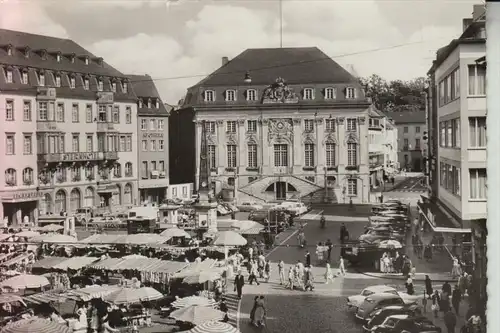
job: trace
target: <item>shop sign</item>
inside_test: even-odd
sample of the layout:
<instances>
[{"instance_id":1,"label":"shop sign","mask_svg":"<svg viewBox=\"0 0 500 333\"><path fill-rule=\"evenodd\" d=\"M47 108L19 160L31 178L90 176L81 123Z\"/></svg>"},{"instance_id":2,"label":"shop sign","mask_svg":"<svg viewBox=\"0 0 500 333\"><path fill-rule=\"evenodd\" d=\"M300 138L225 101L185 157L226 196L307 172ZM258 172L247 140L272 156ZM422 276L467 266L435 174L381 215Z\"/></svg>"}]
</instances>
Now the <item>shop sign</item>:
<instances>
[{"instance_id":1,"label":"shop sign","mask_svg":"<svg viewBox=\"0 0 500 333\"><path fill-rule=\"evenodd\" d=\"M158 133L143 133L143 138L163 138L164 136L164 134L160 132L156 132Z\"/></svg>"},{"instance_id":2,"label":"shop sign","mask_svg":"<svg viewBox=\"0 0 500 333\"><path fill-rule=\"evenodd\" d=\"M21 192L13 193L11 196L2 198L3 201L14 201L12 202L21 201L33 201L38 200L43 197L44 193L43 192L35 191L30 191L28 192Z\"/></svg>"},{"instance_id":3,"label":"shop sign","mask_svg":"<svg viewBox=\"0 0 500 333\"><path fill-rule=\"evenodd\" d=\"M83 152L81 153L68 153L62 154L62 160L65 161L78 161L97 160L98 156L96 152Z\"/></svg>"}]
</instances>

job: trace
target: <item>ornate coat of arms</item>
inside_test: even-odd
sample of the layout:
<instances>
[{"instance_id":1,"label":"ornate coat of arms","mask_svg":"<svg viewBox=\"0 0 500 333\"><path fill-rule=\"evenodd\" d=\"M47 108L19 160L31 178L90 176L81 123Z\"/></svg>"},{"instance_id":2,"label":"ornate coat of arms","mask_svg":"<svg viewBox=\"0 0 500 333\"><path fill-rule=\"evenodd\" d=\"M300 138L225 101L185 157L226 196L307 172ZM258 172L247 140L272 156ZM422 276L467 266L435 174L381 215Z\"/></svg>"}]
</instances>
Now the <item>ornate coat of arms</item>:
<instances>
[{"instance_id":1,"label":"ornate coat of arms","mask_svg":"<svg viewBox=\"0 0 500 333\"><path fill-rule=\"evenodd\" d=\"M293 126L292 119L269 119L268 128L268 141L270 142L274 140L277 142L289 143L293 143Z\"/></svg>"},{"instance_id":2,"label":"ornate coat of arms","mask_svg":"<svg viewBox=\"0 0 500 333\"><path fill-rule=\"evenodd\" d=\"M265 104L268 103L298 103L298 98L292 88L287 85L283 78L278 77L275 82L264 90L262 102Z\"/></svg>"}]
</instances>

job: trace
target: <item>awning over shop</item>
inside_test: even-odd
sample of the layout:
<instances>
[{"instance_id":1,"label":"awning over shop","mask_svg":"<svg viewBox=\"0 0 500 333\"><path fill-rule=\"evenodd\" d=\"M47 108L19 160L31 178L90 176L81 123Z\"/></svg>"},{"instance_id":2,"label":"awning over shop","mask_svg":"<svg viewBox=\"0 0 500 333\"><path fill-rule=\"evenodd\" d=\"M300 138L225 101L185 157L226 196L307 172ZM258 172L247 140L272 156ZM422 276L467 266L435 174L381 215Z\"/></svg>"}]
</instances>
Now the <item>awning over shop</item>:
<instances>
[{"instance_id":1,"label":"awning over shop","mask_svg":"<svg viewBox=\"0 0 500 333\"><path fill-rule=\"evenodd\" d=\"M88 301L94 298L98 298L106 296L121 289L121 286L103 286L94 285L79 289L70 290L63 292L50 292L34 294L33 295L22 297L27 302L36 304L51 303L49 302L59 303L63 303L69 300L80 301Z\"/></svg>"},{"instance_id":2,"label":"awning over shop","mask_svg":"<svg viewBox=\"0 0 500 333\"><path fill-rule=\"evenodd\" d=\"M260 234L263 229L264 231L264 227L262 226L258 226L248 229L239 231L240 234L245 235L255 235Z\"/></svg>"},{"instance_id":3,"label":"awning over shop","mask_svg":"<svg viewBox=\"0 0 500 333\"><path fill-rule=\"evenodd\" d=\"M204 270L208 270L214 267L217 262L217 260L207 258L204 261L196 263L196 262L191 264L173 275L174 278L184 278L190 276L195 272L203 271Z\"/></svg>"},{"instance_id":4,"label":"awning over shop","mask_svg":"<svg viewBox=\"0 0 500 333\"><path fill-rule=\"evenodd\" d=\"M66 260L62 262L55 265L54 269L66 270L70 269L74 270L78 270L89 265L98 260L100 259L96 257L73 257L71 258L66 258Z\"/></svg>"},{"instance_id":5,"label":"awning over shop","mask_svg":"<svg viewBox=\"0 0 500 333\"><path fill-rule=\"evenodd\" d=\"M23 253L4 262L0 263L0 266L7 267L20 263L24 260L28 260L29 256L28 254Z\"/></svg>"},{"instance_id":6,"label":"awning over shop","mask_svg":"<svg viewBox=\"0 0 500 333\"><path fill-rule=\"evenodd\" d=\"M63 257L46 257L34 263L32 267L33 268L49 269L67 260L69 258Z\"/></svg>"},{"instance_id":7,"label":"awning over shop","mask_svg":"<svg viewBox=\"0 0 500 333\"><path fill-rule=\"evenodd\" d=\"M89 266L90 268L106 270L136 270L140 272L163 273L168 274L172 274L179 271L189 265L184 262L170 261L153 258L132 258L108 258Z\"/></svg>"},{"instance_id":8,"label":"awning over shop","mask_svg":"<svg viewBox=\"0 0 500 333\"><path fill-rule=\"evenodd\" d=\"M417 203L417 207L420 213L431 227L434 232L451 233L470 233L472 229L468 228L459 228L460 222L455 219L454 217L447 213L436 203L432 201L428 198L424 196L421 196L422 201Z\"/></svg>"},{"instance_id":9,"label":"awning over shop","mask_svg":"<svg viewBox=\"0 0 500 333\"><path fill-rule=\"evenodd\" d=\"M125 239L126 235L114 235L100 234L96 234L88 237L78 242L84 245L89 244L101 244L106 245L111 244L115 244L119 243L121 239Z\"/></svg>"}]
</instances>

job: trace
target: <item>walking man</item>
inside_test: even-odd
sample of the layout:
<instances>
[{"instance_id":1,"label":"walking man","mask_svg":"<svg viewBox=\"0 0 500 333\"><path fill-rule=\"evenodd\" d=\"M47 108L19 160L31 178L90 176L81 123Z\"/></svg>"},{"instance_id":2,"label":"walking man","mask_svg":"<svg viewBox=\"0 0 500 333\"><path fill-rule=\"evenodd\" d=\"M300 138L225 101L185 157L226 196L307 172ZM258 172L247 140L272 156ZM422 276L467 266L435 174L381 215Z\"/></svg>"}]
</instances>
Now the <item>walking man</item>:
<instances>
[{"instance_id":1,"label":"walking man","mask_svg":"<svg viewBox=\"0 0 500 333\"><path fill-rule=\"evenodd\" d=\"M244 280L244 276L242 275L240 270L239 270L235 278L234 283L234 291L238 292L237 293L238 298L241 299L242 295L242 289L245 283Z\"/></svg>"},{"instance_id":2,"label":"walking man","mask_svg":"<svg viewBox=\"0 0 500 333\"><path fill-rule=\"evenodd\" d=\"M285 277L284 264L283 260L280 260L278 264L279 276L280 285L286 284L285 283Z\"/></svg>"},{"instance_id":3,"label":"walking man","mask_svg":"<svg viewBox=\"0 0 500 333\"><path fill-rule=\"evenodd\" d=\"M307 249L306 251L305 257L306 265L304 266L309 267L311 266L311 256L309 251Z\"/></svg>"},{"instance_id":4,"label":"walking man","mask_svg":"<svg viewBox=\"0 0 500 333\"><path fill-rule=\"evenodd\" d=\"M327 249L327 261L330 262L331 258L331 254L333 246L333 245L330 239L328 239L325 245L326 245Z\"/></svg>"},{"instance_id":5,"label":"walking man","mask_svg":"<svg viewBox=\"0 0 500 333\"><path fill-rule=\"evenodd\" d=\"M451 309L448 309L444 316L444 321L447 328L448 333L455 333L455 328L457 323L457 319L455 314L453 313Z\"/></svg>"},{"instance_id":6,"label":"walking man","mask_svg":"<svg viewBox=\"0 0 500 333\"><path fill-rule=\"evenodd\" d=\"M457 316L460 316L459 311L461 299L462 299L462 295L459 287L457 283L452 293L452 305L454 309Z\"/></svg>"},{"instance_id":7,"label":"walking man","mask_svg":"<svg viewBox=\"0 0 500 333\"><path fill-rule=\"evenodd\" d=\"M345 276L346 272L345 270L345 266L343 257L340 257L339 262L339 275Z\"/></svg>"}]
</instances>

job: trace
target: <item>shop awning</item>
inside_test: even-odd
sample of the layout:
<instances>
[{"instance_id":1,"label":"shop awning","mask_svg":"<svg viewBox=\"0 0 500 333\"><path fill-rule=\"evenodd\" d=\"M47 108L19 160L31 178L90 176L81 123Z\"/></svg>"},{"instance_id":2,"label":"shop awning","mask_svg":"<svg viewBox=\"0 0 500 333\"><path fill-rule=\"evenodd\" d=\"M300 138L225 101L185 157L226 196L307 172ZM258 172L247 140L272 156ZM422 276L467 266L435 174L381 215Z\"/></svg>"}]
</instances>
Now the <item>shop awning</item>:
<instances>
[{"instance_id":1,"label":"shop awning","mask_svg":"<svg viewBox=\"0 0 500 333\"><path fill-rule=\"evenodd\" d=\"M207 258L203 261L198 263L193 263L173 275L174 278L184 278L193 274L193 272L196 272L213 268L217 261L217 260Z\"/></svg>"},{"instance_id":2,"label":"shop awning","mask_svg":"<svg viewBox=\"0 0 500 333\"><path fill-rule=\"evenodd\" d=\"M264 227L262 226L258 226L244 230L239 231L240 234L245 235L255 235L260 234L263 229L264 231Z\"/></svg>"},{"instance_id":3,"label":"shop awning","mask_svg":"<svg viewBox=\"0 0 500 333\"><path fill-rule=\"evenodd\" d=\"M66 270L70 269L74 270L78 270L89 265L98 260L100 259L96 257L73 257L71 258L66 258L66 260L55 265L54 269Z\"/></svg>"},{"instance_id":4,"label":"shop awning","mask_svg":"<svg viewBox=\"0 0 500 333\"><path fill-rule=\"evenodd\" d=\"M425 196L421 196L422 201L417 203L417 207L420 213L431 227L434 232L449 233L470 233L472 229L468 228L463 228L459 227L460 223L454 217L447 213L434 202Z\"/></svg>"},{"instance_id":5,"label":"shop awning","mask_svg":"<svg viewBox=\"0 0 500 333\"><path fill-rule=\"evenodd\" d=\"M136 270L141 272L162 273L172 274L178 272L190 264L184 262L170 261L153 258L135 258L108 258L89 266L90 268L108 270Z\"/></svg>"},{"instance_id":6,"label":"shop awning","mask_svg":"<svg viewBox=\"0 0 500 333\"><path fill-rule=\"evenodd\" d=\"M125 259L119 258L106 258L106 259L99 261L89 266L89 268L98 269L108 270L113 268L113 267Z\"/></svg>"},{"instance_id":7,"label":"shop awning","mask_svg":"<svg viewBox=\"0 0 500 333\"><path fill-rule=\"evenodd\" d=\"M0 266L8 267L22 262L24 260L28 260L29 256L28 254L23 253L4 262L0 263Z\"/></svg>"},{"instance_id":8,"label":"shop awning","mask_svg":"<svg viewBox=\"0 0 500 333\"><path fill-rule=\"evenodd\" d=\"M116 234L114 235L100 234L96 234L88 237L84 239L79 241L82 245L91 244L101 244L105 245L114 244L121 243L119 242L127 236L125 235L120 235Z\"/></svg>"},{"instance_id":9,"label":"shop awning","mask_svg":"<svg viewBox=\"0 0 500 333\"><path fill-rule=\"evenodd\" d=\"M49 269L69 259L65 257L46 257L34 263L32 267L34 268Z\"/></svg>"}]
</instances>

